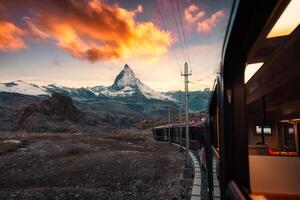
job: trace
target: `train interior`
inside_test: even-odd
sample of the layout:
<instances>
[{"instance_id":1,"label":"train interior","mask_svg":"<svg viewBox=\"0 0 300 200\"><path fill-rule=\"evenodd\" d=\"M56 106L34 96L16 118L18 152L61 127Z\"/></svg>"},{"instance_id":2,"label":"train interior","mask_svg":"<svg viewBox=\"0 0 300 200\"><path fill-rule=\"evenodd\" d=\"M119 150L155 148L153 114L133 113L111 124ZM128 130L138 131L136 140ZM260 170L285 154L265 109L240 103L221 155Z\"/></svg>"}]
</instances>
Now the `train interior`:
<instances>
[{"instance_id":1,"label":"train interior","mask_svg":"<svg viewBox=\"0 0 300 200\"><path fill-rule=\"evenodd\" d=\"M299 57L300 49L300 27L299 25L300 17L299 13L297 19L293 19L296 11L295 8L300 6L299 2L292 1L288 4L283 4L277 7L273 12L251 50L248 56L245 72L246 104L246 126L248 133L248 142L250 182L252 193L263 194L270 199L278 199L300 198L300 186L299 182L300 178L299 138L300 116L300 86L299 82L300 72L300 61ZM291 22L299 22L291 27L281 27L283 18L290 18Z\"/></svg>"}]
</instances>

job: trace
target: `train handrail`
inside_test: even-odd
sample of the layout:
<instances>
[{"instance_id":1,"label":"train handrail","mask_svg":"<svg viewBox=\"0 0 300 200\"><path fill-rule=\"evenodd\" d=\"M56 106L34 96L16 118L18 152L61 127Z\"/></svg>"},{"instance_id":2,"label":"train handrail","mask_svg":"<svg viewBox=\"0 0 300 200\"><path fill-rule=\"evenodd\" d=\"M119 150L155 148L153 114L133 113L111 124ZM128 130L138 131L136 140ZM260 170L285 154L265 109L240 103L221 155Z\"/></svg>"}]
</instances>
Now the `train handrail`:
<instances>
[{"instance_id":1,"label":"train handrail","mask_svg":"<svg viewBox=\"0 0 300 200\"><path fill-rule=\"evenodd\" d=\"M211 184L212 194L210 194L214 197L212 198L216 197L220 197L221 194L216 191L220 191L220 158L219 154L213 145L211 145L211 151L212 157L211 170L212 176L210 181L212 182ZM216 179L218 181L213 181ZM216 161L213 161L214 160ZM217 188L219 189L216 189Z\"/></svg>"},{"instance_id":2,"label":"train handrail","mask_svg":"<svg viewBox=\"0 0 300 200\"><path fill-rule=\"evenodd\" d=\"M220 157L218 152L212 144L211 148L212 146L213 153L218 159L219 161L220 159Z\"/></svg>"},{"instance_id":3,"label":"train handrail","mask_svg":"<svg viewBox=\"0 0 300 200\"><path fill-rule=\"evenodd\" d=\"M250 197L248 195L244 195L244 193L242 191L234 181L229 181L228 185L227 186L226 195L226 199L229 200L250 200Z\"/></svg>"}]
</instances>

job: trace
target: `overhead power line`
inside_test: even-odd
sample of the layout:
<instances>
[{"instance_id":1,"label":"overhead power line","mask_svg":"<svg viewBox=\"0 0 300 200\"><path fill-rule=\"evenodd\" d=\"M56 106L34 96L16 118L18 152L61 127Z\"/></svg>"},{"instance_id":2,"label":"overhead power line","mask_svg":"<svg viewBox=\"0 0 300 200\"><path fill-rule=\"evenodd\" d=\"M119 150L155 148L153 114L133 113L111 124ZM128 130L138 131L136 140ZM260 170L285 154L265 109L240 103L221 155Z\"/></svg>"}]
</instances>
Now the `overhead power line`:
<instances>
[{"instance_id":1,"label":"overhead power line","mask_svg":"<svg viewBox=\"0 0 300 200\"><path fill-rule=\"evenodd\" d=\"M205 84L198 83L191 81L188 82L192 84L199 85L209 87L211 87L209 85Z\"/></svg>"},{"instance_id":2,"label":"overhead power line","mask_svg":"<svg viewBox=\"0 0 300 200\"><path fill-rule=\"evenodd\" d=\"M184 57L185 63L187 60L187 58L185 50L183 43L183 40L180 33L179 26L177 19L177 16L176 16L172 1L173 0L170 0L171 4L171 8L173 16L173 17L175 21L176 26L178 35L179 36L179 40L182 50Z\"/></svg>"},{"instance_id":3,"label":"overhead power line","mask_svg":"<svg viewBox=\"0 0 300 200\"><path fill-rule=\"evenodd\" d=\"M174 46L169 32L167 33L169 42L171 47L171 49L176 60L177 65L181 71L180 63L179 65L179 60L177 54L176 54ZM155 1L158 12L162 22L163 26L164 29L167 30L166 22L165 21L164 16L163 16L159 6L158 0Z\"/></svg>"},{"instance_id":4,"label":"overhead power line","mask_svg":"<svg viewBox=\"0 0 300 200\"><path fill-rule=\"evenodd\" d=\"M186 40L185 34L183 26L182 18L179 0L176 0L177 9L179 17L181 29L182 31L183 41L187 57L187 60L189 64L190 70L192 69L191 66L190 60L189 53Z\"/></svg>"}]
</instances>

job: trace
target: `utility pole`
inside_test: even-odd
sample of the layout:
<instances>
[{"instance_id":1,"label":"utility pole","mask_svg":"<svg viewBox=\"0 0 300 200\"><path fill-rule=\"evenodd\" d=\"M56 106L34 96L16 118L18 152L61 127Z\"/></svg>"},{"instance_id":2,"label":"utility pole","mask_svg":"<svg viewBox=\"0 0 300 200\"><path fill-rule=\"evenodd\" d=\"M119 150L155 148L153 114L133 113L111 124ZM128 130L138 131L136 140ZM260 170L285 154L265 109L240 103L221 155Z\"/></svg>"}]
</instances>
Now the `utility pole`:
<instances>
[{"instance_id":1,"label":"utility pole","mask_svg":"<svg viewBox=\"0 0 300 200\"><path fill-rule=\"evenodd\" d=\"M189 157L189 100L188 83L189 83L188 78L191 74L188 69L188 65L186 62L184 65L184 73L180 75L184 76L185 90L185 127L186 145L186 166L187 168L191 167L191 163Z\"/></svg>"},{"instance_id":2,"label":"utility pole","mask_svg":"<svg viewBox=\"0 0 300 200\"><path fill-rule=\"evenodd\" d=\"M179 97L179 132L180 130L179 136L180 140L179 143L182 149L182 119L181 121L182 115L182 109L181 94Z\"/></svg>"},{"instance_id":3,"label":"utility pole","mask_svg":"<svg viewBox=\"0 0 300 200\"><path fill-rule=\"evenodd\" d=\"M170 128L171 124L170 126L171 121L170 123L171 120L170 117L171 119L170 114L170 106L168 109L168 131L169 143L171 143L171 139Z\"/></svg>"}]
</instances>

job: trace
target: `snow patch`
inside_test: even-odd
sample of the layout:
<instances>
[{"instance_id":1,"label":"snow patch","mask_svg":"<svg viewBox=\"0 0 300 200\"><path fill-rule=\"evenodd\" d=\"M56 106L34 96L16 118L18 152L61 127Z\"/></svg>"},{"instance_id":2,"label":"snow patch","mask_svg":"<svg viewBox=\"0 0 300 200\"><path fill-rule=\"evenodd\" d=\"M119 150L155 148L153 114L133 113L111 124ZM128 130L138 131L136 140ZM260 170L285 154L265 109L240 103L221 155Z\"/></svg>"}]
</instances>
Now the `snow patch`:
<instances>
[{"instance_id":1,"label":"snow patch","mask_svg":"<svg viewBox=\"0 0 300 200\"><path fill-rule=\"evenodd\" d=\"M1 83L0 86L0 91L3 92L7 92L24 94L29 95L48 95L50 94L46 92L46 89L37 85L33 84L18 80L10 83Z\"/></svg>"}]
</instances>

